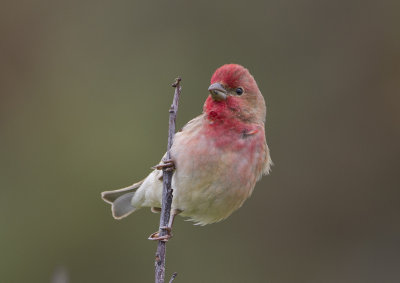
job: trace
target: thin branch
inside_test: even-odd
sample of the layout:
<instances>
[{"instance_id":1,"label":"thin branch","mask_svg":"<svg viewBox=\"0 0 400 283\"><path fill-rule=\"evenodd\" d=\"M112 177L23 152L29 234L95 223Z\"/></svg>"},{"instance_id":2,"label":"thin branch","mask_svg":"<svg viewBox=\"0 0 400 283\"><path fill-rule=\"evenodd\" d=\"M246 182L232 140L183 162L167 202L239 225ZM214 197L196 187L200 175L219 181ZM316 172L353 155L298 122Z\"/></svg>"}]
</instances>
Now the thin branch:
<instances>
[{"instance_id":1,"label":"thin branch","mask_svg":"<svg viewBox=\"0 0 400 283\"><path fill-rule=\"evenodd\" d=\"M163 168L163 182L162 205L160 218L159 233L160 237L164 236L168 233L166 229L161 228L167 226L170 218L171 207L173 195L173 191L171 187L171 183L172 179L173 171ZM180 83L181 79L179 76L172 85L175 89L174 95L173 102L169 111L169 125L168 144L167 148L166 161L171 159L170 151L175 133L175 125L178 108L179 97L181 92L181 88ZM159 240L155 259L155 283L164 283L165 279L165 268L166 246L166 241ZM174 274L170 282L177 276Z\"/></svg>"},{"instance_id":2,"label":"thin branch","mask_svg":"<svg viewBox=\"0 0 400 283\"><path fill-rule=\"evenodd\" d=\"M170 280L169 283L172 283L175 278L176 278L177 274L175 271L172 275Z\"/></svg>"}]
</instances>

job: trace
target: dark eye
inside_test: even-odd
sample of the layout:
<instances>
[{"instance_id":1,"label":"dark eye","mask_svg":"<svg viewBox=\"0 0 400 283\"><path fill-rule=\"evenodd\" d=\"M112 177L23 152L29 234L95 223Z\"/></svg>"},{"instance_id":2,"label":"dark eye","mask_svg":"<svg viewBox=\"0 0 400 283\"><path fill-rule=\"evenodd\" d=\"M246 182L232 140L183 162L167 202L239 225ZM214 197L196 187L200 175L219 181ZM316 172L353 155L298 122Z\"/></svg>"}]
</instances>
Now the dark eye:
<instances>
[{"instance_id":1,"label":"dark eye","mask_svg":"<svg viewBox=\"0 0 400 283\"><path fill-rule=\"evenodd\" d=\"M243 89L240 87L236 89L236 93L239 95L243 94Z\"/></svg>"}]
</instances>

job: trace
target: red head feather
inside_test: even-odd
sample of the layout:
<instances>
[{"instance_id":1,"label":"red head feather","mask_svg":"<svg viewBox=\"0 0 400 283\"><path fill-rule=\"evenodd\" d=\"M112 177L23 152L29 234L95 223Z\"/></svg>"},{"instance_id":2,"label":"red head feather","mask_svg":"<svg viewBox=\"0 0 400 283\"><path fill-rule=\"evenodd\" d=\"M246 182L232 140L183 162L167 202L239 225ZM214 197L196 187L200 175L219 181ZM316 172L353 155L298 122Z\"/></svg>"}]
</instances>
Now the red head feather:
<instances>
[{"instance_id":1,"label":"red head feather","mask_svg":"<svg viewBox=\"0 0 400 283\"><path fill-rule=\"evenodd\" d=\"M240 65L236 64L226 64L217 69L213 75L211 79L211 84L218 82L220 82L227 87L232 89L236 88L240 86L244 88L249 91L253 91L258 89L256 82L247 69Z\"/></svg>"},{"instance_id":2,"label":"red head feather","mask_svg":"<svg viewBox=\"0 0 400 283\"><path fill-rule=\"evenodd\" d=\"M229 121L224 125L228 127L241 128L240 123L264 123L265 119L266 111L264 99L253 77L246 68L237 64L226 64L216 70L211 79L211 84L220 83L225 87L228 92L227 100L216 101L209 95L204 105L203 109L205 113L210 120L224 122ZM241 87L245 90L243 95L235 95L235 88Z\"/></svg>"}]
</instances>

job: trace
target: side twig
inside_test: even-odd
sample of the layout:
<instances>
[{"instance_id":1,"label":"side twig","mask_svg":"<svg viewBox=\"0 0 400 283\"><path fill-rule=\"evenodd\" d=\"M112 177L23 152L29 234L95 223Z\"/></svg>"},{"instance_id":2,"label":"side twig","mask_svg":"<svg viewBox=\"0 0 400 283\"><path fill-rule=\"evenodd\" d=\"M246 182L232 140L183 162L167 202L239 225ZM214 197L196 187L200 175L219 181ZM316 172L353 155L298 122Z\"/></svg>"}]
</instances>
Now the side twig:
<instances>
[{"instance_id":1,"label":"side twig","mask_svg":"<svg viewBox=\"0 0 400 283\"><path fill-rule=\"evenodd\" d=\"M169 283L172 283L176 277L177 275L176 271L175 273L174 271L173 275L172 275L170 280Z\"/></svg>"},{"instance_id":2,"label":"side twig","mask_svg":"<svg viewBox=\"0 0 400 283\"><path fill-rule=\"evenodd\" d=\"M159 233L160 237L167 235L167 231L161 227L167 227L170 217L171 207L173 195L173 191L171 187L171 183L172 179L173 171L163 168L163 182L162 205L160 218ZM175 89L174 95L173 102L169 111L169 126L168 143L166 157L166 161L171 159L170 151L175 133L175 125L178 108L179 97L181 92L181 88L180 83L181 79L179 76L172 85ZM155 283L165 283L165 269L166 247L166 241L160 240L159 239L155 259ZM174 273L173 278L176 278L176 273Z\"/></svg>"}]
</instances>

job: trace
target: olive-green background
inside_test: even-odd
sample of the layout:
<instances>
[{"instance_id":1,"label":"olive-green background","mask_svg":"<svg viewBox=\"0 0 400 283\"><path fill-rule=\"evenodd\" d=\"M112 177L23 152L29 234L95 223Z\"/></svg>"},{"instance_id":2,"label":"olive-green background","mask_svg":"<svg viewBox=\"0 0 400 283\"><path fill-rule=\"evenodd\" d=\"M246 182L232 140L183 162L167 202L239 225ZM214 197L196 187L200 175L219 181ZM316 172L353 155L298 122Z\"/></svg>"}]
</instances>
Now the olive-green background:
<instances>
[{"instance_id":1,"label":"olive-green background","mask_svg":"<svg viewBox=\"0 0 400 283\"><path fill-rule=\"evenodd\" d=\"M109 206L100 200L100 191L126 186L143 178L160 159L166 148L168 110L174 93L170 84L177 75L183 76L183 91L178 118L178 128L201 112L212 72L222 64L234 62L246 66L254 75L268 104L267 138L275 164L270 175L257 184L253 195L240 210L221 223L199 227L178 217L174 229L174 238L168 243L167 273L179 272L176 282L400 282L400 194L399 190L400 122L400 1L320 1L316 0L230 1L40 1L1 1L0 21L0 282L152 282L156 244L147 240L147 236L158 228L159 216L144 209L119 222L111 218Z\"/></svg>"}]
</instances>

